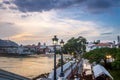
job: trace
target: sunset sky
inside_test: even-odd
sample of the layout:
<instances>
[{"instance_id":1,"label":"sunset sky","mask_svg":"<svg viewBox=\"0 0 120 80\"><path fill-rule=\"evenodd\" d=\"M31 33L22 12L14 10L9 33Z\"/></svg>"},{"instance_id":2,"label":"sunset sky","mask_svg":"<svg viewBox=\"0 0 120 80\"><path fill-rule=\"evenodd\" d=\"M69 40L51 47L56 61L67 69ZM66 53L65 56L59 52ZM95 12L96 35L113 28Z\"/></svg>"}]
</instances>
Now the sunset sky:
<instances>
[{"instance_id":1,"label":"sunset sky","mask_svg":"<svg viewBox=\"0 0 120 80\"><path fill-rule=\"evenodd\" d=\"M54 35L57 35L59 39L64 39L62 40L66 41L72 37L76 37L81 36L85 37L88 41L100 40L104 42L107 41L112 41L117 40L117 35L120 35L120 0L0 0L0 39L9 39L14 41L18 43L19 44L36 44L39 42L43 43L52 44L52 39Z\"/></svg>"}]
</instances>

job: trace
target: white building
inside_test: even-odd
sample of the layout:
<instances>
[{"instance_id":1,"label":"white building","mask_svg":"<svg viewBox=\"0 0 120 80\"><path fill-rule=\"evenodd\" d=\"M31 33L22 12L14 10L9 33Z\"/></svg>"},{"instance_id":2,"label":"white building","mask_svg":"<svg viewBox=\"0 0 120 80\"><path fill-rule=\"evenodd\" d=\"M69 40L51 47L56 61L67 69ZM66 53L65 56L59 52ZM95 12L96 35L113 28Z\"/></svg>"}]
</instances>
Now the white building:
<instances>
[{"instance_id":1,"label":"white building","mask_svg":"<svg viewBox=\"0 0 120 80\"><path fill-rule=\"evenodd\" d=\"M47 47L50 49L50 53L53 53L54 51L54 47L55 46L51 45ZM60 50L61 48L61 46L60 45L56 45L56 50Z\"/></svg>"},{"instance_id":2,"label":"white building","mask_svg":"<svg viewBox=\"0 0 120 80\"><path fill-rule=\"evenodd\" d=\"M107 48L105 47L109 48L113 48L113 43L100 43L96 44L90 43L86 45L86 51L89 52L91 50L93 50L97 48Z\"/></svg>"}]
</instances>

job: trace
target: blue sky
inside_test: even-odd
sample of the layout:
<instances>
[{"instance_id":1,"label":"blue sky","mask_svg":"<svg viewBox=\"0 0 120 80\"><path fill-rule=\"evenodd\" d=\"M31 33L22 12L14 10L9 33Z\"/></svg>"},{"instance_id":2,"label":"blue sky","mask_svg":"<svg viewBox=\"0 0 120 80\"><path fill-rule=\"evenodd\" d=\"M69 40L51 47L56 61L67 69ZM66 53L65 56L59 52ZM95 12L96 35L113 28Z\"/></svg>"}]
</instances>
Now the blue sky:
<instances>
[{"instance_id":1,"label":"blue sky","mask_svg":"<svg viewBox=\"0 0 120 80\"><path fill-rule=\"evenodd\" d=\"M52 44L52 36L57 35L59 39L64 39L62 40L66 41L72 37L76 37L81 36L85 37L88 41L100 40L104 42L117 40L117 35L120 35L120 1L118 0L0 0L0 38L3 39L9 39L14 41L18 43L19 44L36 44L39 42L43 43L45 42L48 44Z\"/></svg>"}]
</instances>

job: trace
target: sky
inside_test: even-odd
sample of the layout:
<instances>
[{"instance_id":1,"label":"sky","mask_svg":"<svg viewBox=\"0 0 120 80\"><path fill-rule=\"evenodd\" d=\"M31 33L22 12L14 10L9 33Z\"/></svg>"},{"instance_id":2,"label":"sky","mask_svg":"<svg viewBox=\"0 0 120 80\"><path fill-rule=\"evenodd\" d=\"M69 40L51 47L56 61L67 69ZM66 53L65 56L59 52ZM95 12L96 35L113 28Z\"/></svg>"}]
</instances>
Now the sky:
<instances>
[{"instance_id":1,"label":"sky","mask_svg":"<svg viewBox=\"0 0 120 80\"><path fill-rule=\"evenodd\" d=\"M23 45L32 44L36 44L39 42L48 44L52 44L52 39L56 34L59 39L59 42L62 38L65 42L68 40L72 37L76 37L81 36L85 37L88 41L100 40L103 42L112 41L110 42L115 41L117 40L117 36L120 35L120 0L0 0L0 39L8 39L16 42L19 44L25 44Z\"/></svg>"}]
</instances>

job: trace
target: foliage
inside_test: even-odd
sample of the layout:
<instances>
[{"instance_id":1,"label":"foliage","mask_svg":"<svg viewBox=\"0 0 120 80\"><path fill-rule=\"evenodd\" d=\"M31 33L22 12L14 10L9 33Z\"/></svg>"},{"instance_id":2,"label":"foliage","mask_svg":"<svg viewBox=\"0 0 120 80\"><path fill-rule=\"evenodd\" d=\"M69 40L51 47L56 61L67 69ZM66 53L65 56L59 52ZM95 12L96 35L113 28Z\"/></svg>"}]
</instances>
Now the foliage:
<instances>
[{"instance_id":1,"label":"foliage","mask_svg":"<svg viewBox=\"0 0 120 80\"><path fill-rule=\"evenodd\" d=\"M119 61L120 61L120 49L117 49L117 53L115 55L115 59Z\"/></svg>"},{"instance_id":2,"label":"foliage","mask_svg":"<svg viewBox=\"0 0 120 80\"><path fill-rule=\"evenodd\" d=\"M112 67L115 69L120 69L120 61L117 60L112 63Z\"/></svg>"},{"instance_id":3,"label":"foliage","mask_svg":"<svg viewBox=\"0 0 120 80\"><path fill-rule=\"evenodd\" d=\"M83 57L88 59L92 62L96 61L100 62L101 60L105 60L106 59L106 55L110 55L114 58L115 58L117 51L117 49L115 48L96 48L98 49L91 50L91 51L84 54Z\"/></svg>"},{"instance_id":4,"label":"foliage","mask_svg":"<svg viewBox=\"0 0 120 80\"><path fill-rule=\"evenodd\" d=\"M109 70L110 73L114 79L115 80L120 80L120 69L118 70Z\"/></svg>"},{"instance_id":5,"label":"foliage","mask_svg":"<svg viewBox=\"0 0 120 80\"><path fill-rule=\"evenodd\" d=\"M91 51L84 54L83 57L89 59L91 63L93 62L100 63L101 60L103 60L106 66L106 55L111 55L113 59L114 57L115 61L113 62L111 63L113 64L111 64L114 69L120 69L120 49L118 48L99 48L97 49L91 50Z\"/></svg>"},{"instance_id":6,"label":"foliage","mask_svg":"<svg viewBox=\"0 0 120 80\"><path fill-rule=\"evenodd\" d=\"M86 39L84 37L80 36L77 38L75 38L73 37L67 41L67 42L64 46L64 50L68 52L65 53L72 53L70 54L74 53L74 55L77 54L81 54L81 52L85 52L86 48L85 43L86 45Z\"/></svg>"},{"instance_id":7,"label":"foliage","mask_svg":"<svg viewBox=\"0 0 120 80\"><path fill-rule=\"evenodd\" d=\"M60 67L61 65L61 59L58 59L57 67ZM63 65L66 63L63 59Z\"/></svg>"},{"instance_id":8,"label":"foliage","mask_svg":"<svg viewBox=\"0 0 120 80\"><path fill-rule=\"evenodd\" d=\"M114 80L120 80L119 76L120 74L120 48L101 48L92 50L91 51L84 54L83 57L88 59L92 62L96 62L94 61L99 62L102 60L103 60L107 59L104 57L109 54L109 55L113 55L112 56L115 60L116 61L109 63L111 62L104 64L106 63L102 64L108 69L109 69L110 74L113 76Z\"/></svg>"},{"instance_id":9,"label":"foliage","mask_svg":"<svg viewBox=\"0 0 120 80\"><path fill-rule=\"evenodd\" d=\"M61 51L60 50L56 50L56 54L61 54Z\"/></svg>"}]
</instances>

